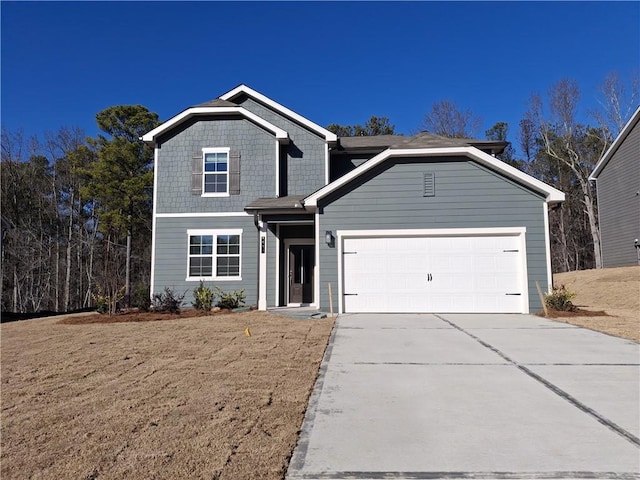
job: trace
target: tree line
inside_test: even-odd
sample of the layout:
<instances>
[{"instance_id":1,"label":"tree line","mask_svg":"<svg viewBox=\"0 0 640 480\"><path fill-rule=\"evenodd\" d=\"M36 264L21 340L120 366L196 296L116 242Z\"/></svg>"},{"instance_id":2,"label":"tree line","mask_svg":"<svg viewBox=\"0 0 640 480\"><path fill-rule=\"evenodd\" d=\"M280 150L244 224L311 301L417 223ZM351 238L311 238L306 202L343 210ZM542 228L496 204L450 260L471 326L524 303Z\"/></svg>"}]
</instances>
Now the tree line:
<instances>
[{"instance_id":1,"label":"tree line","mask_svg":"<svg viewBox=\"0 0 640 480\"><path fill-rule=\"evenodd\" d=\"M88 139L80 129L64 127L41 138L25 138L21 132L2 128L0 172L1 186L1 235L2 285L1 306L3 312L69 311L101 304L113 312L117 304L136 305L149 299L153 186L153 151L138 138L160 124L158 115L139 105L122 105L108 108L95 115L101 134ZM522 153L518 155L510 142L499 159L565 192L567 201L550 212L552 264L555 272L600 267L600 245L595 188L588 180L590 172L630 117L638 102L638 80L627 87L615 73L603 81L601 109L591 114L592 124L580 123L577 113L582 99L576 81L564 79L552 86L546 96L533 94L528 102L528 110L517 127L516 140ZM418 130L449 137L475 138L481 121L469 110L461 110L454 101L443 100L433 105ZM341 136L395 134L395 128L386 117L373 116L363 125L329 125L328 129ZM510 125L501 121L484 132L489 140L508 141Z\"/></svg>"},{"instance_id":2,"label":"tree line","mask_svg":"<svg viewBox=\"0 0 640 480\"><path fill-rule=\"evenodd\" d=\"M56 133L48 133L43 140L36 137L27 138L19 131L11 132L3 127L0 168L2 216L2 311L22 313L45 311L70 311L103 303L113 312L117 302L135 303L136 298L147 298L150 267L153 174L152 167L152 151L139 140L139 136L160 124L157 114L150 112L143 106L113 106L98 113L95 119L101 132L96 138L86 138L82 130L75 128L60 128Z\"/></svg>"}]
</instances>

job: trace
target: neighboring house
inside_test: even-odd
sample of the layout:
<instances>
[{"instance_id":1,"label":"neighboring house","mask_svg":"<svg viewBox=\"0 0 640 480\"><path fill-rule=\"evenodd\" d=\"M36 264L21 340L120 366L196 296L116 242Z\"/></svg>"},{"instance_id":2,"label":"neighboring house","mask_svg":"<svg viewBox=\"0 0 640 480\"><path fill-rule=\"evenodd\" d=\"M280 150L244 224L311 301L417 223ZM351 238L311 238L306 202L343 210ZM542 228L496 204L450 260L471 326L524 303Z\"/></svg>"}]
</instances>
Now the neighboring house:
<instances>
[{"instance_id":1,"label":"neighboring house","mask_svg":"<svg viewBox=\"0 0 640 480\"><path fill-rule=\"evenodd\" d=\"M596 165L589 179L596 181L603 268L613 267L639 264L640 232L640 107L639 107L608 150Z\"/></svg>"},{"instance_id":2,"label":"neighboring house","mask_svg":"<svg viewBox=\"0 0 640 480\"><path fill-rule=\"evenodd\" d=\"M212 101L188 108L141 138L155 148L154 204L151 290L158 293L167 286L178 291L193 290L201 279L226 291L244 288L249 303L256 303L260 309L289 305L307 305L343 312L502 312L525 313L541 309L536 283L547 290L551 283L548 206L564 201L563 193L492 157L506 147L502 142L450 139L424 133L413 137L393 136L339 138L327 130L248 87L241 85ZM329 284L334 296L329 299Z\"/></svg>"}]
</instances>

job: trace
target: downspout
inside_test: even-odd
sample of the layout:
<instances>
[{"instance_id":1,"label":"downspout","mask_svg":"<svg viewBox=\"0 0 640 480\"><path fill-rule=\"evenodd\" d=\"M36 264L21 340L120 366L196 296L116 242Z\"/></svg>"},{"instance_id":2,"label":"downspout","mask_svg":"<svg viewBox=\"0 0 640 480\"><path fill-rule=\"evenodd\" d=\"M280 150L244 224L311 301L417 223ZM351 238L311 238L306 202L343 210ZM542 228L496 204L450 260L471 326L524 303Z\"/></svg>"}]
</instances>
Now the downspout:
<instances>
[{"instance_id":1,"label":"downspout","mask_svg":"<svg viewBox=\"0 0 640 480\"><path fill-rule=\"evenodd\" d=\"M257 260L256 291L256 295L257 295L255 304L257 309L259 304L260 288L260 271L261 239L259 222L258 218L259 218L257 211L254 211L253 218L254 216L254 224L256 228L258 233L257 238L258 242L257 255Z\"/></svg>"}]
</instances>

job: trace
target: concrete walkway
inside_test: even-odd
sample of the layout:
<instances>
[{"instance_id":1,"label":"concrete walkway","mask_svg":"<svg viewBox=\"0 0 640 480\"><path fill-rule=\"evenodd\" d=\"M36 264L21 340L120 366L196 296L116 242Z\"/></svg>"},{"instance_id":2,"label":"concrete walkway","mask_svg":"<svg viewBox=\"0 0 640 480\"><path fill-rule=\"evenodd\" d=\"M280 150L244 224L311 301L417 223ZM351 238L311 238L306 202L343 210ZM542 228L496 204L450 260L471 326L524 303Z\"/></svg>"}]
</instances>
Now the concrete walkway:
<instances>
[{"instance_id":1,"label":"concrete walkway","mask_svg":"<svg viewBox=\"0 0 640 480\"><path fill-rule=\"evenodd\" d=\"M312 479L640 479L640 346L633 342L529 315L502 315L432 314L414 315L343 315L338 318L287 474L289 480Z\"/></svg>"}]
</instances>

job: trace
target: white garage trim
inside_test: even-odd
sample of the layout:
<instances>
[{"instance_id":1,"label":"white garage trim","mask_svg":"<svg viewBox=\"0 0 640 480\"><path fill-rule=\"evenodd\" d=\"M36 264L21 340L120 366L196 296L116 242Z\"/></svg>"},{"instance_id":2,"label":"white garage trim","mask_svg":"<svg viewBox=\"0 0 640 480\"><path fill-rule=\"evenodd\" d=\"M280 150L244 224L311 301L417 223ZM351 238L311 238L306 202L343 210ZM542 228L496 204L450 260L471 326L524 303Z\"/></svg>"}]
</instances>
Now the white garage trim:
<instances>
[{"instance_id":1,"label":"white garage trim","mask_svg":"<svg viewBox=\"0 0 640 480\"><path fill-rule=\"evenodd\" d=\"M338 303L339 313L345 313L344 296L344 285L345 281L343 260L344 256L344 239L357 238L413 237L448 237L511 236L518 237L521 263L520 267L522 287L520 309L520 313L529 313L528 280L527 270L526 233L526 227L493 227L487 228L431 229L409 229L387 230L336 230L338 262Z\"/></svg>"}]
</instances>

